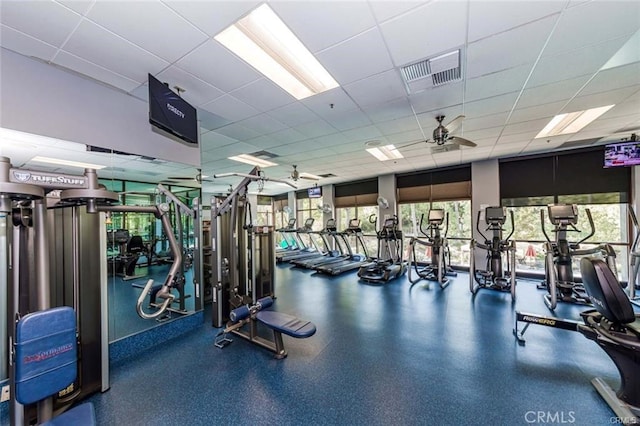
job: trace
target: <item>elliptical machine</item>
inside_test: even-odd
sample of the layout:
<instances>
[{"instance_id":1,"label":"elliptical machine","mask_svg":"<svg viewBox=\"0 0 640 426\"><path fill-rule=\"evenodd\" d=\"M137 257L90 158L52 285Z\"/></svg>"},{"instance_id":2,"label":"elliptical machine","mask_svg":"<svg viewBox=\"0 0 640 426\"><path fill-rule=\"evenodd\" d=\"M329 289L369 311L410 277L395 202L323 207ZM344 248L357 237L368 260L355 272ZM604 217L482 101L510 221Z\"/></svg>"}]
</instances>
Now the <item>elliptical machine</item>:
<instances>
[{"instance_id":1,"label":"elliptical machine","mask_svg":"<svg viewBox=\"0 0 640 426\"><path fill-rule=\"evenodd\" d=\"M407 270L407 264L403 259L403 236L402 231L398 229L398 219L396 215L385 219L381 230L377 232L378 246L378 257L375 261L366 264L360 267L357 274L361 280L369 282L387 282L403 275ZM371 223L375 223L374 214L369 219Z\"/></svg>"},{"instance_id":2,"label":"elliptical machine","mask_svg":"<svg viewBox=\"0 0 640 426\"><path fill-rule=\"evenodd\" d=\"M443 209L430 209L428 216L428 225L426 229L423 228L424 213L421 217L419 229L426 239L425 241L417 237L410 238L410 253L408 278L411 283L414 284L423 279L431 281L437 281L442 289L446 288L450 284L450 280L446 277L458 275L450 268L450 253L446 236L448 232L448 216ZM431 249L431 259L430 263L424 266L420 266L416 256L416 245L422 245ZM413 279L412 270L416 273L417 277ZM444 232L442 232L442 227L443 221L445 224Z\"/></svg>"},{"instance_id":3,"label":"elliptical machine","mask_svg":"<svg viewBox=\"0 0 640 426\"><path fill-rule=\"evenodd\" d=\"M478 211L476 226L477 231L485 240L484 245L472 239L470 243L470 292L475 295L479 289L484 288L511 293L512 301L516 296L515 258L516 248L515 241L510 239L515 230L513 211L510 211L511 232L503 239L503 226L506 222L506 207L495 206L485 208L485 221L488 226L485 231L492 231L491 240L484 235L479 226L480 222L481 211ZM475 248L486 250L486 270L475 270ZM506 262L506 268L502 267Z\"/></svg>"},{"instance_id":4,"label":"elliptical machine","mask_svg":"<svg viewBox=\"0 0 640 426\"><path fill-rule=\"evenodd\" d=\"M576 243L570 243L567 239L567 231L581 232L576 226L578 222L578 211L576 204L552 204L547 206L549 218L554 227L555 239L552 241L546 231L544 209L541 209L541 220L542 230L547 241L544 245L546 259L545 264L545 281L537 288L546 288L549 293L544 295L544 302L551 311L556 308L558 300L564 302L589 305L591 303L583 285L575 282L573 274L572 261L574 256L581 256L598 254L606 258L606 262L616 276L615 252L609 244L602 244L590 249L580 249L580 245L592 237L595 233L595 227L589 208L585 209L590 226L590 233Z\"/></svg>"},{"instance_id":5,"label":"elliptical machine","mask_svg":"<svg viewBox=\"0 0 640 426\"><path fill-rule=\"evenodd\" d=\"M635 236L629 252L629 268L628 291L629 298L632 304L640 307L640 296L636 296L636 290L640 289L638 281L638 274L640 274L640 250L638 249L638 245L640 238L640 227L636 216L631 205L628 211L634 227L635 232Z\"/></svg>"}]
</instances>

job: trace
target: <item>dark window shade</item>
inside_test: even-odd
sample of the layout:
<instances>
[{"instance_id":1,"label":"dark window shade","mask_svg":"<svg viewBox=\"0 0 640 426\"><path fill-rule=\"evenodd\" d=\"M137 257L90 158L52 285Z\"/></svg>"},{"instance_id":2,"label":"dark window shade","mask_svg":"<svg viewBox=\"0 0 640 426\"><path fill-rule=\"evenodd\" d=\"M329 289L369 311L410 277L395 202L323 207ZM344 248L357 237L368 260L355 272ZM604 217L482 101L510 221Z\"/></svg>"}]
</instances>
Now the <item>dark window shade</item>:
<instances>
[{"instance_id":1,"label":"dark window shade","mask_svg":"<svg viewBox=\"0 0 640 426\"><path fill-rule=\"evenodd\" d=\"M349 196L337 197L334 200L334 206L342 208L346 207L365 206L370 206L377 205L378 194L377 193L373 194L365 194Z\"/></svg>"},{"instance_id":2,"label":"dark window shade","mask_svg":"<svg viewBox=\"0 0 640 426\"><path fill-rule=\"evenodd\" d=\"M341 184L336 184L334 187L334 196L335 198L368 194L378 194L378 179L376 178L374 179L369 179L360 181Z\"/></svg>"},{"instance_id":3,"label":"dark window shade","mask_svg":"<svg viewBox=\"0 0 640 426\"><path fill-rule=\"evenodd\" d=\"M556 179L555 186L557 195L565 195L609 193L623 193L628 194L630 189L630 168L626 167L614 168L603 168L604 156L603 149L583 152L567 155L561 155L557 157Z\"/></svg>"},{"instance_id":4,"label":"dark window shade","mask_svg":"<svg viewBox=\"0 0 640 426\"><path fill-rule=\"evenodd\" d=\"M283 200L288 200L288 193L283 193L285 194L281 194L273 196L274 201Z\"/></svg>"},{"instance_id":5,"label":"dark window shade","mask_svg":"<svg viewBox=\"0 0 640 426\"><path fill-rule=\"evenodd\" d=\"M271 205L272 203L272 197L268 196L257 195L257 204L260 205Z\"/></svg>"},{"instance_id":6,"label":"dark window shade","mask_svg":"<svg viewBox=\"0 0 640 426\"><path fill-rule=\"evenodd\" d=\"M274 211L278 212L283 211L284 211L284 207L288 206L288 200L275 200L273 204Z\"/></svg>"},{"instance_id":7,"label":"dark window shade","mask_svg":"<svg viewBox=\"0 0 640 426\"><path fill-rule=\"evenodd\" d=\"M554 195L554 157L550 157L534 158L511 161L504 161L499 163L500 196L504 199L509 198L535 197Z\"/></svg>"},{"instance_id":8,"label":"dark window shade","mask_svg":"<svg viewBox=\"0 0 640 426\"><path fill-rule=\"evenodd\" d=\"M470 181L471 179L471 165L464 165L435 170L402 174L397 175L396 180L396 187L401 188L418 187L433 184Z\"/></svg>"},{"instance_id":9,"label":"dark window shade","mask_svg":"<svg viewBox=\"0 0 640 426\"><path fill-rule=\"evenodd\" d=\"M556 199L588 194L601 194L589 197L590 203L628 202L631 186L631 169L624 167L612 169L603 167L603 146L583 150L557 153L521 159L501 161L499 170L500 178L500 195L505 205L536 205L549 197Z\"/></svg>"},{"instance_id":10,"label":"dark window shade","mask_svg":"<svg viewBox=\"0 0 640 426\"><path fill-rule=\"evenodd\" d=\"M303 190L296 191L296 198L297 200L301 199L305 199L309 198L308 193L307 189Z\"/></svg>"}]
</instances>

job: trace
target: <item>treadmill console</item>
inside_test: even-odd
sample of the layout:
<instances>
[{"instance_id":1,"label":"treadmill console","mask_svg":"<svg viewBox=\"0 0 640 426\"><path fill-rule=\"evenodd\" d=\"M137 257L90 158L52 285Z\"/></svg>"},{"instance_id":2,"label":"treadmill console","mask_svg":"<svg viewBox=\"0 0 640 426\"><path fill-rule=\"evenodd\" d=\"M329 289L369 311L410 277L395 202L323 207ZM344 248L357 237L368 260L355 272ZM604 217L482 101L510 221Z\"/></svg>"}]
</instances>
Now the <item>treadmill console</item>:
<instances>
[{"instance_id":1,"label":"treadmill console","mask_svg":"<svg viewBox=\"0 0 640 426\"><path fill-rule=\"evenodd\" d=\"M553 204L548 206L548 212L550 220L553 225L576 225L578 220L578 212L576 204Z\"/></svg>"},{"instance_id":2,"label":"treadmill console","mask_svg":"<svg viewBox=\"0 0 640 426\"><path fill-rule=\"evenodd\" d=\"M444 209L432 209L429 211L428 220L430 224L440 225L443 222L445 215Z\"/></svg>"},{"instance_id":3,"label":"treadmill console","mask_svg":"<svg viewBox=\"0 0 640 426\"><path fill-rule=\"evenodd\" d=\"M385 228L383 229L392 229L396 227L397 223L395 218L387 218L384 223L383 227Z\"/></svg>"},{"instance_id":4,"label":"treadmill console","mask_svg":"<svg viewBox=\"0 0 640 426\"><path fill-rule=\"evenodd\" d=\"M288 221L287 225L287 229L295 229L296 219L294 218L290 218Z\"/></svg>"},{"instance_id":5,"label":"treadmill console","mask_svg":"<svg viewBox=\"0 0 640 426\"><path fill-rule=\"evenodd\" d=\"M311 229L312 229L314 222L314 218L310 217L311 218L307 218L304 225L304 229L310 230Z\"/></svg>"},{"instance_id":6,"label":"treadmill console","mask_svg":"<svg viewBox=\"0 0 640 426\"><path fill-rule=\"evenodd\" d=\"M355 219L351 219L349 222L349 228L359 228L360 226L360 220L356 218Z\"/></svg>"},{"instance_id":7,"label":"treadmill console","mask_svg":"<svg viewBox=\"0 0 640 426\"><path fill-rule=\"evenodd\" d=\"M487 224L498 225L504 225L506 221L506 207L487 207L485 210L485 220Z\"/></svg>"}]
</instances>

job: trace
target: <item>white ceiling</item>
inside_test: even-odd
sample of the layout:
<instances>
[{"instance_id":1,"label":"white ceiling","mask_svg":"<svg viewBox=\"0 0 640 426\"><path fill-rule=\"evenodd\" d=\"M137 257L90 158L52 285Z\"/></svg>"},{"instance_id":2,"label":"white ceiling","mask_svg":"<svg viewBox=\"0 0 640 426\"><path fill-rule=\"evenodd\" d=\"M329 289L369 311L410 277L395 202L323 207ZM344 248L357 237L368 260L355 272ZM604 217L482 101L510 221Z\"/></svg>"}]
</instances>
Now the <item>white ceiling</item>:
<instances>
[{"instance_id":1,"label":"white ceiling","mask_svg":"<svg viewBox=\"0 0 640 426\"><path fill-rule=\"evenodd\" d=\"M589 145L627 136L640 130L640 1L515 1L451 0L420 2L412 1L267 1L272 8L340 83L340 87L298 102L214 40L213 36L261 3L252 1L1 1L1 47L68 68L147 101L146 73L186 90L183 97L198 108L202 129L202 172L206 175L230 172L246 172L252 167L228 160L228 156L266 150L276 155L279 166L265 169L266 176L285 179L295 163L301 172L337 175L319 182L324 184L557 149L567 142L588 140ZM475 141L479 147L431 155L431 144L422 143L399 149L406 158L382 163L364 151L366 141L374 140L399 145L429 139L438 115L446 114L445 123L461 113L467 117L457 135ZM401 65L462 48L462 80L409 95L399 72ZM617 105L579 133L540 140L533 139L555 114L611 104ZM226 189L235 179L220 179L203 184L208 193ZM287 187L272 184L265 187L267 193L284 192ZM136 163L122 165L134 178ZM299 187L312 186L312 181L298 181Z\"/></svg>"}]
</instances>

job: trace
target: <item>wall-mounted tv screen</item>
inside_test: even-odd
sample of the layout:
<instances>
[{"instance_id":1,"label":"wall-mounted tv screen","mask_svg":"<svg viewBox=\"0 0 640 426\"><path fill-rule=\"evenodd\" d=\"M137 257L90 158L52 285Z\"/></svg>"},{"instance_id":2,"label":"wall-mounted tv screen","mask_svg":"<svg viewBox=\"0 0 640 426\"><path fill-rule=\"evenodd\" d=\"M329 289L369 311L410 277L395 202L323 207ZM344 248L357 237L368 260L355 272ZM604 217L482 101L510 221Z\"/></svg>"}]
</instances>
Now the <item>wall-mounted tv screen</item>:
<instances>
[{"instance_id":1,"label":"wall-mounted tv screen","mask_svg":"<svg viewBox=\"0 0 640 426\"><path fill-rule=\"evenodd\" d=\"M633 141L629 142L623 142L606 145L604 151L604 167L606 168L610 167L629 166L640 165L640 141Z\"/></svg>"},{"instance_id":2,"label":"wall-mounted tv screen","mask_svg":"<svg viewBox=\"0 0 640 426\"><path fill-rule=\"evenodd\" d=\"M322 196L322 192L320 187L315 187L311 188L308 188L308 197L311 198L321 198Z\"/></svg>"},{"instance_id":3,"label":"wall-mounted tv screen","mask_svg":"<svg viewBox=\"0 0 640 426\"><path fill-rule=\"evenodd\" d=\"M149 97L149 120L151 124L191 144L198 144L198 137L199 129L196 109L168 87L150 74L148 75Z\"/></svg>"}]
</instances>

